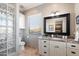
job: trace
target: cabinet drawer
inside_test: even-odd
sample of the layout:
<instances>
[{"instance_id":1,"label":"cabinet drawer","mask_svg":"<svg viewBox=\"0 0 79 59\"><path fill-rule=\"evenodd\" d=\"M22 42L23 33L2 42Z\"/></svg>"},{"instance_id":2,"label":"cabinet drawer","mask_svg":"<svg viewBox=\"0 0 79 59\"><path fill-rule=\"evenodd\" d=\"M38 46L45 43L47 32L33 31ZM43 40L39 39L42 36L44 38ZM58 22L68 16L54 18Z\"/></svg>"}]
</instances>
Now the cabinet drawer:
<instances>
[{"instance_id":1,"label":"cabinet drawer","mask_svg":"<svg viewBox=\"0 0 79 59\"><path fill-rule=\"evenodd\" d=\"M79 44L67 43L67 46L68 48L79 49Z\"/></svg>"},{"instance_id":2,"label":"cabinet drawer","mask_svg":"<svg viewBox=\"0 0 79 59\"><path fill-rule=\"evenodd\" d=\"M41 55L48 56L49 54L49 40L39 40L39 54Z\"/></svg>"},{"instance_id":3,"label":"cabinet drawer","mask_svg":"<svg viewBox=\"0 0 79 59\"><path fill-rule=\"evenodd\" d=\"M44 46L45 45L49 45L49 40L39 40L39 45Z\"/></svg>"},{"instance_id":4,"label":"cabinet drawer","mask_svg":"<svg viewBox=\"0 0 79 59\"><path fill-rule=\"evenodd\" d=\"M47 44L39 44L39 53L42 55L48 55L49 49L49 45Z\"/></svg>"},{"instance_id":5,"label":"cabinet drawer","mask_svg":"<svg viewBox=\"0 0 79 59\"><path fill-rule=\"evenodd\" d=\"M39 50L39 54L43 56L49 56L49 50L43 49L41 50Z\"/></svg>"},{"instance_id":6,"label":"cabinet drawer","mask_svg":"<svg viewBox=\"0 0 79 59\"><path fill-rule=\"evenodd\" d=\"M38 45L40 46L39 49L44 50L49 50L49 45Z\"/></svg>"},{"instance_id":7,"label":"cabinet drawer","mask_svg":"<svg viewBox=\"0 0 79 59\"><path fill-rule=\"evenodd\" d=\"M79 50L67 48L67 56L79 56Z\"/></svg>"}]
</instances>

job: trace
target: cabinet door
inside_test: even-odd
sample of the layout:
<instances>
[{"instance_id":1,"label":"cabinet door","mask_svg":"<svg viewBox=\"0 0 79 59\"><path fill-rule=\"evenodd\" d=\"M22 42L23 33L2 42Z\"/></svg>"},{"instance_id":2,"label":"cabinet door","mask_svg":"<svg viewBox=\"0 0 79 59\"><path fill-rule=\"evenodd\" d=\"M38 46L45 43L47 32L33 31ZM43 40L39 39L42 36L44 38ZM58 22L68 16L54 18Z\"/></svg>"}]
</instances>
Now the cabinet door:
<instances>
[{"instance_id":1,"label":"cabinet door","mask_svg":"<svg viewBox=\"0 0 79 59\"><path fill-rule=\"evenodd\" d=\"M55 45L54 41L50 41L50 56L54 56L55 51L54 47Z\"/></svg>"},{"instance_id":2,"label":"cabinet door","mask_svg":"<svg viewBox=\"0 0 79 59\"><path fill-rule=\"evenodd\" d=\"M66 48L61 48L60 46L58 47L59 46L55 47L55 56L66 56Z\"/></svg>"},{"instance_id":3,"label":"cabinet door","mask_svg":"<svg viewBox=\"0 0 79 59\"><path fill-rule=\"evenodd\" d=\"M66 56L66 43L62 42L55 42L55 48L54 46L55 52L55 56Z\"/></svg>"},{"instance_id":4,"label":"cabinet door","mask_svg":"<svg viewBox=\"0 0 79 59\"><path fill-rule=\"evenodd\" d=\"M50 41L50 55L55 56L66 56L66 43L62 42Z\"/></svg>"}]
</instances>

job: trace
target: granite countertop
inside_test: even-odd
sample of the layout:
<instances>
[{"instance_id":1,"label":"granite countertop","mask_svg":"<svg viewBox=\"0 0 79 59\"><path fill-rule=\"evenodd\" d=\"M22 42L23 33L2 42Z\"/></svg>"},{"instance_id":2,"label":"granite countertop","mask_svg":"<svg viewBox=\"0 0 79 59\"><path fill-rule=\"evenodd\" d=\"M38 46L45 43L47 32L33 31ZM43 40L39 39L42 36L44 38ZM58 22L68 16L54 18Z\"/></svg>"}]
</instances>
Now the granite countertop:
<instances>
[{"instance_id":1,"label":"granite countertop","mask_svg":"<svg viewBox=\"0 0 79 59\"><path fill-rule=\"evenodd\" d=\"M47 37L44 37L42 36L37 38L44 40L56 41L61 42L65 42L70 43L79 44L79 41L75 41L75 39L69 38L65 39L61 38L57 38Z\"/></svg>"},{"instance_id":2,"label":"granite countertop","mask_svg":"<svg viewBox=\"0 0 79 59\"><path fill-rule=\"evenodd\" d=\"M56 38L48 37L37 37L40 39L45 40L56 41L63 42L67 42L67 39L60 38Z\"/></svg>"},{"instance_id":3,"label":"granite countertop","mask_svg":"<svg viewBox=\"0 0 79 59\"><path fill-rule=\"evenodd\" d=\"M68 41L68 38L67 41L68 43L79 44L79 41L75 41L75 39L72 39Z\"/></svg>"}]
</instances>

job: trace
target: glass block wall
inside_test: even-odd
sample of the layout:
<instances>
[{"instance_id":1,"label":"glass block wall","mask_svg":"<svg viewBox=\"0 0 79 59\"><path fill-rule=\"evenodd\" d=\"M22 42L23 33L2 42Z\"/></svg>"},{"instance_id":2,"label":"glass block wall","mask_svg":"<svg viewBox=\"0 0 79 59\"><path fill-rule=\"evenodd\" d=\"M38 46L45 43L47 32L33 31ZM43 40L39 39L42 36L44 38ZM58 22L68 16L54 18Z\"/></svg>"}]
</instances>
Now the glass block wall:
<instances>
[{"instance_id":1,"label":"glass block wall","mask_svg":"<svg viewBox=\"0 0 79 59\"><path fill-rule=\"evenodd\" d=\"M0 4L0 56L14 55L16 52L16 46L15 33L15 28L14 24L15 20L15 8L14 4L10 4L4 3L5 4L1 3Z\"/></svg>"}]
</instances>

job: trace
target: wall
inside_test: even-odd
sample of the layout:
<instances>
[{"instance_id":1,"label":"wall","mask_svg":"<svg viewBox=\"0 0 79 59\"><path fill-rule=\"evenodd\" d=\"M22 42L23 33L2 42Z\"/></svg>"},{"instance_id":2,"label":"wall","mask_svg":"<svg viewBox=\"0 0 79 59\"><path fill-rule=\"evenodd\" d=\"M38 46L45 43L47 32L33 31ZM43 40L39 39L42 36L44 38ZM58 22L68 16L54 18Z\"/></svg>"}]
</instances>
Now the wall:
<instances>
[{"instance_id":1,"label":"wall","mask_svg":"<svg viewBox=\"0 0 79 59\"><path fill-rule=\"evenodd\" d=\"M19 28L22 29L23 28L24 30L25 26L25 18L24 14L20 13L19 18Z\"/></svg>"},{"instance_id":2,"label":"wall","mask_svg":"<svg viewBox=\"0 0 79 59\"><path fill-rule=\"evenodd\" d=\"M41 14L34 14L36 15L32 15L27 17L29 21L28 22L29 31L30 35L29 36L30 38L28 40L29 45L30 45L35 48L38 48L38 38L40 35L42 31L41 29L42 27L43 18L42 20L43 16L42 18Z\"/></svg>"},{"instance_id":3,"label":"wall","mask_svg":"<svg viewBox=\"0 0 79 59\"><path fill-rule=\"evenodd\" d=\"M76 12L75 17L78 15L79 15L79 3L76 3L75 6L75 14Z\"/></svg>"},{"instance_id":4,"label":"wall","mask_svg":"<svg viewBox=\"0 0 79 59\"><path fill-rule=\"evenodd\" d=\"M51 3L53 4L44 4L40 6L30 9L26 11L26 16L33 15L33 14L42 13L43 17L47 16L48 15L52 12L58 11L61 12L65 12L65 11L70 13L71 14L70 19L70 34L74 34L75 30L75 9L74 4L70 3L71 4L66 3L68 4L60 3L54 3L56 4Z\"/></svg>"},{"instance_id":5,"label":"wall","mask_svg":"<svg viewBox=\"0 0 79 59\"><path fill-rule=\"evenodd\" d=\"M79 3L76 3L75 6L75 16L76 18L79 14ZM79 33L79 25L77 23L76 25L76 32L77 30L76 35L76 39L78 40L79 36L77 33L78 31Z\"/></svg>"}]
</instances>

